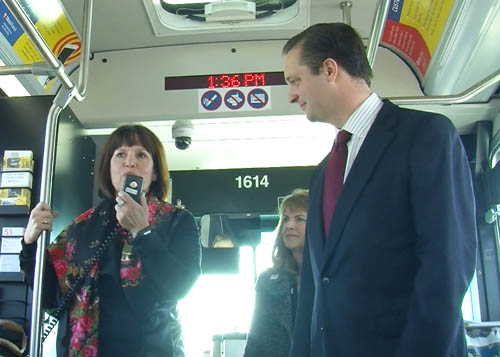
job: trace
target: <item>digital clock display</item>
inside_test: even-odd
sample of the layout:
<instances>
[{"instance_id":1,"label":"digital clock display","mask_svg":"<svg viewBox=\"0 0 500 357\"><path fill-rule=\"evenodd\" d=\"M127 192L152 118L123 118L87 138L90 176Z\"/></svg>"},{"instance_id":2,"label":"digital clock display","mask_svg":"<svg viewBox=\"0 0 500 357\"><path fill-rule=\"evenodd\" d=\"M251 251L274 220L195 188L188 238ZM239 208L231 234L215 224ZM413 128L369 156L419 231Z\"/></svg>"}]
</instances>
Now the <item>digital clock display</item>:
<instances>
[{"instance_id":1,"label":"digital clock display","mask_svg":"<svg viewBox=\"0 0 500 357\"><path fill-rule=\"evenodd\" d=\"M278 85L286 85L283 72L249 72L247 73L231 73L194 76L165 77L165 90L199 89L235 88L256 87Z\"/></svg>"},{"instance_id":2,"label":"digital clock display","mask_svg":"<svg viewBox=\"0 0 500 357\"><path fill-rule=\"evenodd\" d=\"M209 89L220 88L233 88L255 86L265 86L266 82L265 73L246 73L244 74L233 74L211 75L207 77Z\"/></svg>"}]
</instances>

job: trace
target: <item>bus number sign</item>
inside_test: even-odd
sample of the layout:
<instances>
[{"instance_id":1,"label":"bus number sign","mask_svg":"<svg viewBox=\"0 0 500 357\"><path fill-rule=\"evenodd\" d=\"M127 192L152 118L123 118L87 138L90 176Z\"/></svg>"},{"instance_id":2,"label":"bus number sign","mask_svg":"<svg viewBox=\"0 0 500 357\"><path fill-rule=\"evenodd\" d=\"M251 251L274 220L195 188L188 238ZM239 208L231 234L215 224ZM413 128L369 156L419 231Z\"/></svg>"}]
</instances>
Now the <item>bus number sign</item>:
<instances>
[{"instance_id":1,"label":"bus number sign","mask_svg":"<svg viewBox=\"0 0 500 357\"><path fill-rule=\"evenodd\" d=\"M236 177L235 179L237 186L238 189L242 189L261 188L263 187L268 188L270 183L269 184L269 179L267 174L265 175L258 175L252 176L248 175L242 176L241 175Z\"/></svg>"}]
</instances>

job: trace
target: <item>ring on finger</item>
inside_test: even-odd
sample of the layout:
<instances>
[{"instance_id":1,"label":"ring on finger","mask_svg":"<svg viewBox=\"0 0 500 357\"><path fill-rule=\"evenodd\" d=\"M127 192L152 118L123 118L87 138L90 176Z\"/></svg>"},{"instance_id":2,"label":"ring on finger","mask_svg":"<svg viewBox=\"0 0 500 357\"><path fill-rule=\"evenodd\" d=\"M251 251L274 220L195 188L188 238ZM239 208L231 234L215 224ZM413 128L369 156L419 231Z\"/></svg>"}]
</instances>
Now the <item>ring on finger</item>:
<instances>
[{"instance_id":1,"label":"ring on finger","mask_svg":"<svg viewBox=\"0 0 500 357\"><path fill-rule=\"evenodd\" d=\"M126 204L125 203L123 200L118 200L117 203L119 207L121 207Z\"/></svg>"}]
</instances>

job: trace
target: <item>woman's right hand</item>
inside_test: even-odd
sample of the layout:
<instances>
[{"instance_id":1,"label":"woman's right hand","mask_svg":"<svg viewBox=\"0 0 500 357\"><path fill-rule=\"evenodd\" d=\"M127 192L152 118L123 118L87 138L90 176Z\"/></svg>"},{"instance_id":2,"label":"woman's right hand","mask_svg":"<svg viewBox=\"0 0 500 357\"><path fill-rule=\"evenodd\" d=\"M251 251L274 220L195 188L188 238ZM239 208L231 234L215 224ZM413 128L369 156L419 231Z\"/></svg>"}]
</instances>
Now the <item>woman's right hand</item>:
<instances>
[{"instance_id":1,"label":"woman's right hand","mask_svg":"<svg viewBox=\"0 0 500 357\"><path fill-rule=\"evenodd\" d=\"M43 202L39 202L31 212L24 236L24 242L27 244L31 244L37 240L41 234L43 230L50 232L52 229L52 223L56 216L57 218L58 212L56 211L52 211L49 205Z\"/></svg>"}]
</instances>

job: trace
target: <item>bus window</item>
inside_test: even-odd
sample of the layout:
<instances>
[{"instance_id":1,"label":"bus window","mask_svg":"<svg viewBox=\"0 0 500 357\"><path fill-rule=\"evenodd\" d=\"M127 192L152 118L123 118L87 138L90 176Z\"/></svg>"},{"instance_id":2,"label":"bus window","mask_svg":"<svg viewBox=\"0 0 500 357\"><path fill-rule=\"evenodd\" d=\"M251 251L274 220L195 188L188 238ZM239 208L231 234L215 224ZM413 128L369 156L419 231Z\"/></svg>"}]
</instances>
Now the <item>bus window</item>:
<instances>
[{"instance_id":1,"label":"bus window","mask_svg":"<svg viewBox=\"0 0 500 357\"><path fill-rule=\"evenodd\" d=\"M254 301L254 294L253 251L251 247L240 247L240 271L236 274L203 274L187 296L179 302L179 316L182 322L185 347L187 356L202 356L204 351L211 350L213 336L215 335L233 332L246 332L250 324Z\"/></svg>"},{"instance_id":2,"label":"bus window","mask_svg":"<svg viewBox=\"0 0 500 357\"><path fill-rule=\"evenodd\" d=\"M260 243L254 250L248 246L240 247L240 258L239 273L233 274L203 274L199 279L187 297L179 302L179 314L183 327L186 356L203 356L204 352L212 350L214 336L237 332L246 334L250 325L254 303L254 286L255 282L254 267L254 251L255 253L255 269L257 276L266 269L272 266L271 256L275 238L275 232L262 232Z\"/></svg>"}]
</instances>

